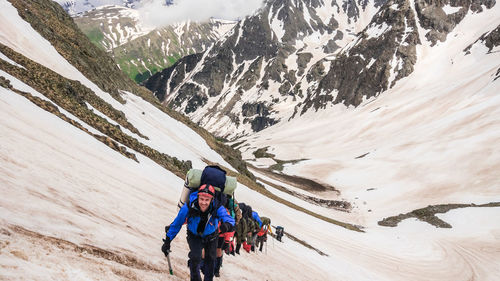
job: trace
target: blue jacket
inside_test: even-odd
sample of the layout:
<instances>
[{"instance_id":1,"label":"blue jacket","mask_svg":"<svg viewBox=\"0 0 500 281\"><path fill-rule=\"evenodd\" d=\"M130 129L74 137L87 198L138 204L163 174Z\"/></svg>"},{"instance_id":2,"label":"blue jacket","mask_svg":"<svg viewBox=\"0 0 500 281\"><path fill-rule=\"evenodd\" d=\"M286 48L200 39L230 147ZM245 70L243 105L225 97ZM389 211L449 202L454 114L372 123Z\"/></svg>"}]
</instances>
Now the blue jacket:
<instances>
[{"instance_id":1,"label":"blue jacket","mask_svg":"<svg viewBox=\"0 0 500 281\"><path fill-rule=\"evenodd\" d=\"M259 228L262 227L262 222L257 212L253 211L252 214L252 218L258 222L259 224Z\"/></svg>"},{"instance_id":2,"label":"blue jacket","mask_svg":"<svg viewBox=\"0 0 500 281\"><path fill-rule=\"evenodd\" d=\"M197 232L198 225L200 222L201 218L199 214L194 216L189 216L189 208L197 199L198 192L196 191L191 194L188 202L182 206L173 222L170 225L167 235L170 239L172 241L178 233L183 225L187 217L187 227L190 232L198 237L199 235ZM217 210L212 210L208 215L208 220L203 233L201 236L203 238L208 236L216 232L218 227L219 221L226 222L230 223L233 227L235 224L235 220L228 214L226 209L222 206L218 206ZM209 210L214 208L214 203L212 200Z\"/></svg>"}]
</instances>

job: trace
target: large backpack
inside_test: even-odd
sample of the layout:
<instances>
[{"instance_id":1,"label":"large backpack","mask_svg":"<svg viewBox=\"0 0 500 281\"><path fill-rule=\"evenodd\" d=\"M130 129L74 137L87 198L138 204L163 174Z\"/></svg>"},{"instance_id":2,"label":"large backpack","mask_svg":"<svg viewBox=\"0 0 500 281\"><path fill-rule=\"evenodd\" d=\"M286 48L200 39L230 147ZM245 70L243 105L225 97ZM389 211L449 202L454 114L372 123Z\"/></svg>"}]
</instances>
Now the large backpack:
<instances>
[{"instance_id":1,"label":"large backpack","mask_svg":"<svg viewBox=\"0 0 500 281\"><path fill-rule=\"evenodd\" d=\"M177 206L179 210L188 200L190 194L198 189L202 184L209 184L215 187L216 192L215 201L217 206L223 205L225 202L225 198L224 194L233 194L237 186L237 179L234 177L226 176L226 172L218 166L206 166L203 170L195 169L190 169L187 173L183 189Z\"/></svg>"},{"instance_id":2,"label":"large backpack","mask_svg":"<svg viewBox=\"0 0 500 281\"><path fill-rule=\"evenodd\" d=\"M202 172L200 179L200 186L206 184L213 185L211 186L216 187L220 189L219 191L224 191L226 182L226 171L221 168L218 166L206 166Z\"/></svg>"}]
</instances>

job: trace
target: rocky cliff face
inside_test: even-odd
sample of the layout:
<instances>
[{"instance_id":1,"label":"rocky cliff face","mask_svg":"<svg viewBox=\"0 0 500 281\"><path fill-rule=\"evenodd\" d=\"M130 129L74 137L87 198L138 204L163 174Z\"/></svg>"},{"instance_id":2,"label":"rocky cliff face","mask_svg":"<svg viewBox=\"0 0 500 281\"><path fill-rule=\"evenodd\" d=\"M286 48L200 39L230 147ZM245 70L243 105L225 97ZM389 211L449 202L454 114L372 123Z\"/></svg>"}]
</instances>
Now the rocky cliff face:
<instances>
[{"instance_id":1,"label":"rocky cliff face","mask_svg":"<svg viewBox=\"0 0 500 281\"><path fill-rule=\"evenodd\" d=\"M343 49L331 63L329 71L319 82L318 88L307 97L302 108L302 114L312 107L317 110L329 103L342 103L357 106L365 99L376 95L390 88L397 80L410 74L416 61L416 45L420 43L415 18L415 14L408 0L401 0L388 2L373 18L370 24L358 35L357 39Z\"/></svg>"},{"instance_id":2,"label":"rocky cliff face","mask_svg":"<svg viewBox=\"0 0 500 281\"><path fill-rule=\"evenodd\" d=\"M421 44L434 45L446 39L447 34L470 12L478 13L493 6L495 1L412 1L408 0L370 1L271 0L261 10L241 21L211 48L202 54L186 59L154 76L145 84L159 99L219 136L233 138L256 131L312 110L318 110L330 104L341 104L357 106L364 100L376 96L392 87L402 78L410 75L417 60L416 45Z\"/></svg>"},{"instance_id":3,"label":"rocky cliff face","mask_svg":"<svg viewBox=\"0 0 500 281\"><path fill-rule=\"evenodd\" d=\"M370 24L361 32L353 43L346 46L332 62L328 74L320 80L318 88L307 97L302 108L302 114L312 107L316 109L324 107L329 103L335 104L340 103L357 106L365 99L375 96L392 87L398 80L411 74L417 59L416 52L416 45L421 44L419 37L419 28L429 44L433 47L439 41L445 41L447 35L469 12L478 13L483 11L483 7L490 8L494 5L495 1L447 1L443 2L427 1L415 1L413 6L411 1L405 0L395 0L387 3L373 18Z\"/></svg>"},{"instance_id":4,"label":"rocky cliff face","mask_svg":"<svg viewBox=\"0 0 500 281\"><path fill-rule=\"evenodd\" d=\"M432 44L436 44L439 41L445 41L448 33L452 31L455 26L462 21L469 12L476 13L482 12L484 8L489 9L497 2L494 0L462 0L454 1L450 0L442 1L425 1L419 0L415 2L415 8L421 25L426 31L425 36Z\"/></svg>"}]
</instances>

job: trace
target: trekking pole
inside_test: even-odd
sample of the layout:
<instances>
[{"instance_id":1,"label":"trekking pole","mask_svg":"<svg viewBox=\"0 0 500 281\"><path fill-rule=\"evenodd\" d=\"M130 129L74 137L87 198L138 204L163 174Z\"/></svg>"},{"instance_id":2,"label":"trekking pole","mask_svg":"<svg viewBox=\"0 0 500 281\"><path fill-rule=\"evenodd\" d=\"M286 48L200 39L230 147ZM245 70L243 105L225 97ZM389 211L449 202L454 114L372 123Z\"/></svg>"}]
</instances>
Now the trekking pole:
<instances>
[{"instance_id":1,"label":"trekking pole","mask_svg":"<svg viewBox=\"0 0 500 281\"><path fill-rule=\"evenodd\" d=\"M170 275L173 275L173 272L171 264L170 255L169 255L171 251L172 250L168 250L167 253L166 257L167 257L168 264L169 268L169 271ZM166 227L165 225L165 233L168 233L170 226L171 225L167 225Z\"/></svg>"},{"instance_id":2,"label":"trekking pole","mask_svg":"<svg viewBox=\"0 0 500 281\"><path fill-rule=\"evenodd\" d=\"M170 275L173 275L173 272L171 264L170 255L169 255L171 251L170 250L166 251L168 252L167 257L168 264L169 268L169 271Z\"/></svg>"}]
</instances>

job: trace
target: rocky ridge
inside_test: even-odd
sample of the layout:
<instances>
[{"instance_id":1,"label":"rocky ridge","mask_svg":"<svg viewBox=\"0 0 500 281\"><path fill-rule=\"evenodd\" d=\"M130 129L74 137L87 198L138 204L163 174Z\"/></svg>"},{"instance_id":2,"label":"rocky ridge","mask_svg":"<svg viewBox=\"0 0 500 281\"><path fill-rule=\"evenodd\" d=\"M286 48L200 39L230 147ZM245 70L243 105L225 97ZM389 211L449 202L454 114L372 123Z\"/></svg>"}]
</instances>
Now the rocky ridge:
<instances>
[{"instance_id":1,"label":"rocky ridge","mask_svg":"<svg viewBox=\"0 0 500 281\"><path fill-rule=\"evenodd\" d=\"M195 122L221 137L234 138L257 131L311 110L318 110L329 105L342 103L347 106L358 106L362 101L377 96L394 86L397 81L410 75L417 60L416 45L423 44L432 46L446 39L447 34L469 13L478 13L493 6L495 1L413 1L405 0L381 1L352 1L274 0L267 1L265 6L255 14L240 21L229 33L206 52L184 60L152 77L145 84L161 100L176 110L184 113Z\"/></svg>"}]
</instances>

